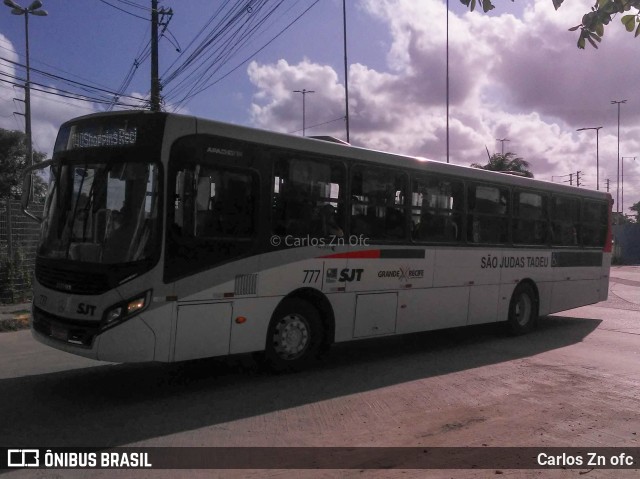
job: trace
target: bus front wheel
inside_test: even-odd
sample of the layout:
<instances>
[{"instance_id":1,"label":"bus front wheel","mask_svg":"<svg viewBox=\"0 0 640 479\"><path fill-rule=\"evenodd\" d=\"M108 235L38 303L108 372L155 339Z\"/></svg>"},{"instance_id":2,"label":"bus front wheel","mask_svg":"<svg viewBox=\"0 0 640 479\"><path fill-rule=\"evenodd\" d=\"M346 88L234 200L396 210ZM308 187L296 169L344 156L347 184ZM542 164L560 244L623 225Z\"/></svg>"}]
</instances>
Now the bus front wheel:
<instances>
[{"instance_id":1,"label":"bus front wheel","mask_svg":"<svg viewBox=\"0 0 640 479\"><path fill-rule=\"evenodd\" d=\"M535 292L532 286L526 283L522 283L517 286L512 295L509 307L509 313L507 323L508 331L514 335L521 335L529 332L536 327L538 315L538 306Z\"/></svg>"},{"instance_id":2,"label":"bus front wheel","mask_svg":"<svg viewBox=\"0 0 640 479\"><path fill-rule=\"evenodd\" d=\"M294 298L283 300L274 313L268 330L265 354L267 361L272 368L279 371L294 371L302 369L317 358L322 343L323 335L322 322L318 310L305 300Z\"/></svg>"}]
</instances>

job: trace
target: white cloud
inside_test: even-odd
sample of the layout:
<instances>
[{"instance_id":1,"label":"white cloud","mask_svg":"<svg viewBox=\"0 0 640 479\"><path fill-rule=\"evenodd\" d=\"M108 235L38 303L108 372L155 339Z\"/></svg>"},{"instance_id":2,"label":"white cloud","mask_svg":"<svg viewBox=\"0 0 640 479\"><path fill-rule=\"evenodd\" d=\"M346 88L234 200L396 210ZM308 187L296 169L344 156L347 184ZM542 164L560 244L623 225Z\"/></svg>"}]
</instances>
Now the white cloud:
<instances>
[{"instance_id":1,"label":"white cloud","mask_svg":"<svg viewBox=\"0 0 640 479\"><path fill-rule=\"evenodd\" d=\"M311 126L344 116L344 88L339 84L336 72L331 67L315 64L305 59L297 65L290 65L286 60L280 60L274 65L258 65L255 61L250 63L248 69L249 77L259 90L255 96L251 111L252 123L271 129L287 132L297 131L302 128L303 99L301 94L293 92L297 90L314 91L305 95L306 111L306 124Z\"/></svg>"},{"instance_id":2,"label":"white cloud","mask_svg":"<svg viewBox=\"0 0 640 479\"><path fill-rule=\"evenodd\" d=\"M575 133L577 128L603 125L600 135L600 182L603 190L606 178L611 179L611 190L615 198L617 160L617 114L609 100L623 98L630 100L624 105L621 135L621 156L640 155L637 121L640 117L640 98L634 97L640 72L640 63L633 61L639 44L615 21L608 27L600 50L576 48L577 32L568 32L591 7L592 0L569 1L556 12L550 0L532 0L521 19L509 14L488 16L478 12L450 13L449 30L451 160L460 165L486 161L486 146L492 152L501 149L495 138L510 138L504 148L530 161L536 177L546 179L582 170L584 184L596 188L595 132ZM360 9L388 26L393 41L386 52L387 71L377 71L362 64L351 64L349 71L351 138L353 144L442 160L446 159L445 77L446 40L444 4L436 0L361 0ZM290 91L303 88L316 90L315 94L307 97L307 126L344 115L344 93L337 74L331 67L305 60L295 66L281 59L277 64L261 65L255 62L248 68L249 78L257 88L251 119L259 127L291 131L299 129L301 122L301 100ZM625 197L639 201L640 161L625 160ZM335 122L310 134L330 133L344 138L344 125ZM625 198L625 207L633 203Z\"/></svg>"}]
</instances>

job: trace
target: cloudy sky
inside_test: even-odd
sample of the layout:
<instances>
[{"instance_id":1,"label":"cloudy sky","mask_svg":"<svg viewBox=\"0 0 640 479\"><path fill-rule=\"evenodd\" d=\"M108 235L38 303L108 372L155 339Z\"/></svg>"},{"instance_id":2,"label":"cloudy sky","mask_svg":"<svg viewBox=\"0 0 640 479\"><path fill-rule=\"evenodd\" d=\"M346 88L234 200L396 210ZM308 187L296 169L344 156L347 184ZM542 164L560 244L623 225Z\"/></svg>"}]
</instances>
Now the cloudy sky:
<instances>
[{"instance_id":1,"label":"cloudy sky","mask_svg":"<svg viewBox=\"0 0 640 479\"><path fill-rule=\"evenodd\" d=\"M583 186L596 189L596 131L576 132L579 128L599 126L600 190L606 190L606 180L610 179L610 192L622 200L622 190L617 191L617 106L611 100L628 100L621 107L620 150L624 167L624 209L640 200L640 96L638 90L640 41L625 31L617 18L608 28L599 50L576 48L577 33L568 31L590 7L594 0L570 0L556 12L550 0L518 0L500 3L491 15L468 11L455 0L450 0L449 28L450 94L450 162L464 165L487 161L487 152L501 152L503 138L505 148L530 162L536 178L559 182L580 171ZM302 96L292 90L315 90L306 96L306 134L328 134L345 138L342 0L249 0L242 2L195 0L161 0L160 5L174 13L160 42L160 67L166 110L301 135L302 121ZM349 85L351 141L355 145L446 161L446 7L441 0L347 0ZM112 93L127 85L119 101L134 106L149 93L149 59L144 57L150 29L148 20L150 0L43 0L48 17L30 17L30 42L32 81L40 83L32 98L35 149L50 154L58 125L71 117L108 108ZM24 20L2 6L0 17L0 128L24 129L24 119L12 112L23 112L22 91L15 85L24 74ZM234 12L226 3L249 6ZM90 98L63 98L80 92ZM207 41L208 47L196 52Z\"/></svg>"}]
</instances>

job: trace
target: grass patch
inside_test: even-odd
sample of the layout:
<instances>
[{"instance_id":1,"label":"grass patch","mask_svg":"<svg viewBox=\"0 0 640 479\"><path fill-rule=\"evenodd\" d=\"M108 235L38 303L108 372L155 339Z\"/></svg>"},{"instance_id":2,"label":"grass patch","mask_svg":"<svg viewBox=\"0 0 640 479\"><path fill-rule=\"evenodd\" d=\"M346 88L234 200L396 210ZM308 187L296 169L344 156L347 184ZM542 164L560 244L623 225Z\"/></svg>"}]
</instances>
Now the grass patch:
<instances>
[{"instance_id":1,"label":"grass patch","mask_svg":"<svg viewBox=\"0 0 640 479\"><path fill-rule=\"evenodd\" d=\"M19 312L14 314L12 318L0 320L0 332L18 331L19 330L28 329L29 327L30 314L27 312Z\"/></svg>"}]
</instances>

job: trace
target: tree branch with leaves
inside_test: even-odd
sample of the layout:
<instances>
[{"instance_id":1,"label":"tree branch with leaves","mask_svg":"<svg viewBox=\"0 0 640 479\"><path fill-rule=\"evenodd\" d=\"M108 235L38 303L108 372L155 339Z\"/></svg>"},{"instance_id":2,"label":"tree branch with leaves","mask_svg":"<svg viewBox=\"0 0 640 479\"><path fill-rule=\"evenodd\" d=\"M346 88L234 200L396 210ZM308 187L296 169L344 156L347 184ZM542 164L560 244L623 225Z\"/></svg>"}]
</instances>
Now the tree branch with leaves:
<instances>
[{"instance_id":1,"label":"tree branch with leaves","mask_svg":"<svg viewBox=\"0 0 640 479\"><path fill-rule=\"evenodd\" d=\"M24 170L28 167L26 142L26 138L25 134L19 131L12 131L0 129L0 199L20 199L22 191L22 178ZM36 201L40 201L44 198L46 191L46 185L43 179L34 174L34 193ZM34 150L33 155L34 163L38 163L46 158L46 154Z\"/></svg>"},{"instance_id":2,"label":"tree branch with leaves","mask_svg":"<svg viewBox=\"0 0 640 479\"><path fill-rule=\"evenodd\" d=\"M530 163L511 152L508 152L503 155L497 153L489 157L489 162L485 165L474 163L471 164L472 167L491 171L504 172L515 174L531 178L534 176L530 169Z\"/></svg>"},{"instance_id":3,"label":"tree branch with leaves","mask_svg":"<svg viewBox=\"0 0 640 479\"><path fill-rule=\"evenodd\" d=\"M577 45L579 49L584 49L587 42L596 49L598 45L602 40L606 26L610 24L616 16L621 15L620 21L628 32L634 33L635 37L640 36L640 0L595 0L595 3L590 12L585 13L582 18L581 23L569 29L571 31L580 31ZM485 13L496 8L491 0L460 0L462 4L468 7L472 12L476 7L479 3ZM558 10L565 0L551 0L555 9Z\"/></svg>"}]
</instances>

